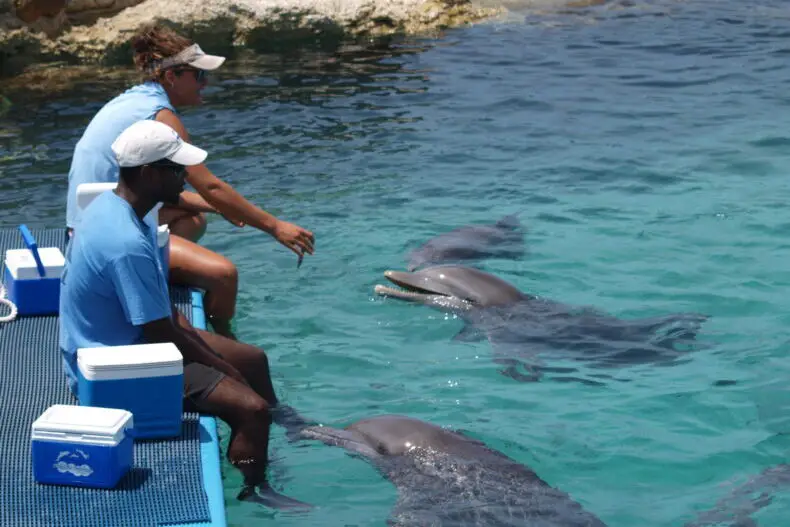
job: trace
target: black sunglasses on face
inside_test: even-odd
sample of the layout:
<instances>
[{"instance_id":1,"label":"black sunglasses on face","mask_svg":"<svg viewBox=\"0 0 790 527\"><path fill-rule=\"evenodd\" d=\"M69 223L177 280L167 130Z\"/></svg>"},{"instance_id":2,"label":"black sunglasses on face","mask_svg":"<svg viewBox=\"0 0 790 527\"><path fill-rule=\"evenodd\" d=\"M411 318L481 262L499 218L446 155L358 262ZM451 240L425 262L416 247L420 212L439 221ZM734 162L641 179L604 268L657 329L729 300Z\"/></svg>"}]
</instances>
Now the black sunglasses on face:
<instances>
[{"instance_id":1,"label":"black sunglasses on face","mask_svg":"<svg viewBox=\"0 0 790 527\"><path fill-rule=\"evenodd\" d=\"M168 169L173 171L174 175L180 177L185 173L186 168L185 166L167 161L159 161L148 164L150 166L155 167L161 169Z\"/></svg>"},{"instance_id":2,"label":"black sunglasses on face","mask_svg":"<svg viewBox=\"0 0 790 527\"><path fill-rule=\"evenodd\" d=\"M204 81L207 75L207 73L205 70L193 68L183 68L175 70L177 73L188 72L192 72L194 75L197 82L200 83Z\"/></svg>"}]
</instances>

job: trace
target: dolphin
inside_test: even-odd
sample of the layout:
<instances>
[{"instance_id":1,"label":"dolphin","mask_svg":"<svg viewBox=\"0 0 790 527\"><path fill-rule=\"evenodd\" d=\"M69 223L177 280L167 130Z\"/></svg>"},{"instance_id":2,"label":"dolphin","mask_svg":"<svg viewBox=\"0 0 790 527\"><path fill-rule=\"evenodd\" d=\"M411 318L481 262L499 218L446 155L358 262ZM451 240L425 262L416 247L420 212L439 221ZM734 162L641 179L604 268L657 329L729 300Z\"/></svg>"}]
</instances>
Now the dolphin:
<instances>
[{"instance_id":1,"label":"dolphin","mask_svg":"<svg viewBox=\"0 0 790 527\"><path fill-rule=\"evenodd\" d=\"M425 305L455 314L467 324L453 340L472 341L487 338L492 346L495 362L506 367L499 372L518 381L535 381L540 379L543 372L570 373L577 371L575 367L562 368L541 366L537 355L548 351L552 357L585 362L592 367L607 368L646 363L671 364L685 357L687 350L675 346L692 344L699 329L708 316L694 313L685 313L631 320L624 320L588 307L574 307L525 293L499 277L475 268L458 265L442 265L409 272L388 270L383 275L398 288L377 284L374 289L376 294ZM558 380L600 385L600 381L571 377L554 377ZM599 373L592 377L607 378L611 376ZM526 369L526 374L519 371L519 365Z\"/></svg>"},{"instance_id":2,"label":"dolphin","mask_svg":"<svg viewBox=\"0 0 790 527\"><path fill-rule=\"evenodd\" d=\"M381 415L358 421L343 429L320 426L307 427L301 432L305 438L319 440L329 445L342 447L368 460L398 488L398 499L390 518L389 525L441 525L445 527L497 526L584 527L606 527L604 523L563 492L549 485L532 470L475 439L411 417L396 415Z\"/></svg>"},{"instance_id":3,"label":"dolphin","mask_svg":"<svg viewBox=\"0 0 790 527\"><path fill-rule=\"evenodd\" d=\"M484 259L485 258L499 258L520 259L524 253L524 233L518 216L510 214L501 218L493 224L464 226L443 234L431 239L408 254L407 270L412 271L424 266Z\"/></svg>"},{"instance_id":4,"label":"dolphin","mask_svg":"<svg viewBox=\"0 0 790 527\"><path fill-rule=\"evenodd\" d=\"M398 415L382 415L360 420L342 429L317 425L315 420L306 420L290 409L284 409L288 415L277 418L287 420L289 440L315 439L329 445L341 447L372 462L398 489L398 498L389 524L399 526L437 524L452 527L528 525L532 526L605 527L604 523L582 507L567 494L549 485L532 470L460 431L453 431L410 417ZM775 492L786 491L790 484L790 464L783 463L766 468L731 490L727 496L717 501L713 508L699 513L693 521L684 523L684 527L758 527L751 515L772 504ZM243 489L238 499L255 502L276 509L309 512L314 505L283 496L265 483L256 491L248 486Z\"/></svg>"},{"instance_id":5,"label":"dolphin","mask_svg":"<svg viewBox=\"0 0 790 527\"><path fill-rule=\"evenodd\" d=\"M736 487L724 498L719 500L713 509L699 513L694 521L686 523L683 527L700 527L728 525L732 527L757 527L757 523L750 517L756 512L766 507L772 503L775 492L786 491L790 485L790 464L779 464L764 469L758 475L750 477L747 481Z\"/></svg>"},{"instance_id":6,"label":"dolphin","mask_svg":"<svg viewBox=\"0 0 790 527\"><path fill-rule=\"evenodd\" d=\"M531 469L459 431L452 431L418 419L399 415L380 415L355 422L343 429L320 426L308 426L301 431L302 438L318 440L328 445L341 447L373 464L397 488L398 497L388 523L395 526L440 525L447 527L489 526L494 527L526 526L535 527L607 527L603 522L564 492L548 484ZM727 497L718 501L713 509L698 514L694 520L685 523L683 527L757 527L751 515L772 503L774 493L790 487L790 465L782 464L768 468L732 490Z\"/></svg>"}]
</instances>

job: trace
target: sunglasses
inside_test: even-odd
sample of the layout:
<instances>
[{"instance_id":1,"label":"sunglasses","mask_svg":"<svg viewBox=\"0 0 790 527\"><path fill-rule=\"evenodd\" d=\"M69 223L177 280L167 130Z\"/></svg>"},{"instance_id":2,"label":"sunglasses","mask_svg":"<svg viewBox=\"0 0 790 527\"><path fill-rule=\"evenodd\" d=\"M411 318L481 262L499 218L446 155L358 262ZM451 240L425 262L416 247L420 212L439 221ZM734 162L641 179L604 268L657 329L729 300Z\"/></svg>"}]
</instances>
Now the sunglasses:
<instances>
[{"instance_id":1,"label":"sunglasses","mask_svg":"<svg viewBox=\"0 0 790 527\"><path fill-rule=\"evenodd\" d=\"M195 78L198 83L202 82L206 79L207 75L207 71L205 70L194 68L181 68L174 70L178 73L186 72L190 72L194 73Z\"/></svg>"},{"instance_id":2,"label":"sunglasses","mask_svg":"<svg viewBox=\"0 0 790 527\"><path fill-rule=\"evenodd\" d=\"M155 167L161 169L167 169L172 170L175 176L180 177L184 174L186 170L185 166L167 161L159 161L148 164L150 166Z\"/></svg>"}]
</instances>

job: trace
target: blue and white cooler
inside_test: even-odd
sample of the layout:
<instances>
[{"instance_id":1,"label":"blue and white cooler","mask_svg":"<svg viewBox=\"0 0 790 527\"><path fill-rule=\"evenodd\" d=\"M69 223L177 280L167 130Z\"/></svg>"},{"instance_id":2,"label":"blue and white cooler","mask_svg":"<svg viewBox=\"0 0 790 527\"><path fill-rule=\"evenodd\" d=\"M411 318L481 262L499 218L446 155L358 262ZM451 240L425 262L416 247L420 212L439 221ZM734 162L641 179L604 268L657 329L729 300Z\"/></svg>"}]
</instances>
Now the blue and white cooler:
<instances>
[{"instance_id":1,"label":"blue and white cooler","mask_svg":"<svg viewBox=\"0 0 790 527\"><path fill-rule=\"evenodd\" d=\"M5 254L3 279L8 299L16 306L16 311L20 316L57 314L59 310L60 288L60 280L65 264L65 258L59 248L55 247L38 248L37 243L32 234L25 225L21 225L19 229L27 248L7 250Z\"/></svg>"},{"instance_id":2,"label":"blue and white cooler","mask_svg":"<svg viewBox=\"0 0 790 527\"><path fill-rule=\"evenodd\" d=\"M31 425L31 453L34 479L37 483L102 488L114 488L133 465L133 439L126 433L133 425L133 415L125 410L64 405L55 405L50 407Z\"/></svg>"},{"instance_id":3,"label":"blue and white cooler","mask_svg":"<svg viewBox=\"0 0 790 527\"><path fill-rule=\"evenodd\" d=\"M123 346L88 348L79 349L77 353L78 398L81 405L129 410L134 416L134 427L130 432L134 438L166 438L180 435L183 409L183 358L177 347L172 342Z\"/></svg>"}]
</instances>

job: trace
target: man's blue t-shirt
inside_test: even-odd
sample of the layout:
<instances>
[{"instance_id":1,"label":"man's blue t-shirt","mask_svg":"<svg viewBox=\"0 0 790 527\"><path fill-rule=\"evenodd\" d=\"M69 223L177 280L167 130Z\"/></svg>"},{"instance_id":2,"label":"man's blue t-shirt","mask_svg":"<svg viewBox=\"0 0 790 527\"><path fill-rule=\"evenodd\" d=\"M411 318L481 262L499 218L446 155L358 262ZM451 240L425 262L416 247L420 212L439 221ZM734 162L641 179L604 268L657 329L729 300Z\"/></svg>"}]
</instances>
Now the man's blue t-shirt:
<instances>
[{"instance_id":1,"label":"man's blue t-shirt","mask_svg":"<svg viewBox=\"0 0 790 527\"><path fill-rule=\"evenodd\" d=\"M70 242L66 252L66 264L61 281L60 312L60 345L63 356L64 370L73 393L77 395L76 376L77 372L76 353L78 348L138 344L143 342L141 324L171 316L171 308L167 285L149 226L138 218L128 202L113 192L103 192L86 208L79 228Z\"/></svg>"}]
</instances>

